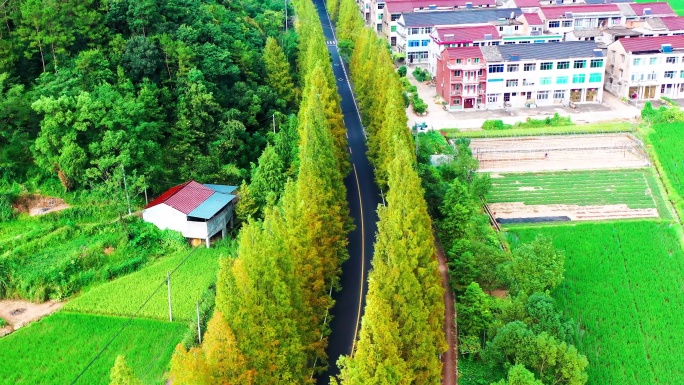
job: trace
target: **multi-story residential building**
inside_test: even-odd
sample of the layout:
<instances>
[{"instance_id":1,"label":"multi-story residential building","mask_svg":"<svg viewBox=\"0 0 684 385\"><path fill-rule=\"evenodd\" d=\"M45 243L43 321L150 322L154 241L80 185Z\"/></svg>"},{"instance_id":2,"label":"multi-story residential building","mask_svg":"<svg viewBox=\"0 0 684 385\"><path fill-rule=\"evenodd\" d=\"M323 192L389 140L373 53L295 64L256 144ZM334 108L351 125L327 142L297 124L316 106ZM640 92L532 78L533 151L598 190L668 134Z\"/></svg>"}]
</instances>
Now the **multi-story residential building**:
<instances>
[{"instance_id":1,"label":"multi-story residential building","mask_svg":"<svg viewBox=\"0 0 684 385\"><path fill-rule=\"evenodd\" d=\"M371 9L372 1L370 0L356 0L358 6L366 23L370 23Z\"/></svg>"},{"instance_id":2,"label":"multi-story residential building","mask_svg":"<svg viewBox=\"0 0 684 385\"><path fill-rule=\"evenodd\" d=\"M632 99L655 99L665 96L672 98L684 98L684 36L662 36L660 37L646 37L621 39L609 45L607 51L607 61L605 89L617 96Z\"/></svg>"},{"instance_id":3,"label":"multi-story residential building","mask_svg":"<svg viewBox=\"0 0 684 385\"><path fill-rule=\"evenodd\" d=\"M492 8L496 6L495 0L404 0L398 1L391 0L387 1L383 10L382 23L382 36L389 41L392 46L395 46L397 38L397 22L402 14L424 12L430 13L452 11L459 9L467 9Z\"/></svg>"},{"instance_id":4,"label":"multi-story residential building","mask_svg":"<svg viewBox=\"0 0 684 385\"><path fill-rule=\"evenodd\" d=\"M436 85L437 93L453 108L471 109L476 108L484 103L487 78L486 64L480 47L459 47L447 48L442 52L437 69Z\"/></svg>"},{"instance_id":5,"label":"multi-story residential building","mask_svg":"<svg viewBox=\"0 0 684 385\"><path fill-rule=\"evenodd\" d=\"M552 33L565 36L567 34L575 30L590 29L597 29L600 27L607 27L624 24L625 18L617 4L603 4L599 5L574 5L542 7L538 13L540 17L544 22L544 29Z\"/></svg>"},{"instance_id":6,"label":"multi-story residential building","mask_svg":"<svg viewBox=\"0 0 684 385\"><path fill-rule=\"evenodd\" d=\"M501 37L496 26L489 24L473 25L451 27L435 27L430 35L429 55L428 62L428 71L435 77L437 68L437 58L441 52L448 48L455 47L465 47L485 45L497 45L501 43Z\"/></svg>"},{"instance_id":7,"label":"multi-story residential building","mask_svg":"<svg viewBox=\"0 0 684 385\"><path fill-rule=\"evenodd\" d=\"M402 14L397 22L395 51L406 53L406 59L408 63L427 63L429 58L431 37L434 28L442 26L473 26L487 24L495 20L510 18L511 14L519 14L521 10L514 8L500 9L464 10L443 12L419 12Z\"/></svg>"},{"instance_id":8,"label":"multi-story residential building","mask_svg":"<svg viewBox=\"0 0 684 385\"><path fill-rule=\"evenodd\" d=\"M484 108L497 109L508 107L515 108L560 104L579 103L601 103L603 96L604 58L602 52L594 42L555 42L557 43L486 46L457 48L446 48L438 58L436 83L437 91L452 109Z\"/></svg>"}]
</instances>

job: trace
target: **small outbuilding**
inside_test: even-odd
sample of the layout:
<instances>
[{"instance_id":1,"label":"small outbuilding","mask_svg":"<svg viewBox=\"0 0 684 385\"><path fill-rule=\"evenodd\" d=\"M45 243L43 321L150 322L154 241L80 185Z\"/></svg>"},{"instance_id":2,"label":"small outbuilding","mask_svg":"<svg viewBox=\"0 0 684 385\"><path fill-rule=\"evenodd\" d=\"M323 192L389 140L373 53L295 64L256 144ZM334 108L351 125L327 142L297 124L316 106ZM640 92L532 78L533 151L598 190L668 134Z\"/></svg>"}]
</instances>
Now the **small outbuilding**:
<instances>
[{"instance_id":1,"label":"small outbuilding","mask_svg":"<svg viewBox=\"0 0 684 385\"><path fill-rule=\"evenodd\" d=\"M184 237L194 239L204 239L208 248L211 237L221 232L222 237L225 237L228 226L233 227L234 207L238 196L231 194L236 190L237 186L206 184L201 184L194 181L190 181L173 187L148 204L143 212L143 220L151 223L162 229L169 229L181 232Z\"/></svg>"}]
</instances>

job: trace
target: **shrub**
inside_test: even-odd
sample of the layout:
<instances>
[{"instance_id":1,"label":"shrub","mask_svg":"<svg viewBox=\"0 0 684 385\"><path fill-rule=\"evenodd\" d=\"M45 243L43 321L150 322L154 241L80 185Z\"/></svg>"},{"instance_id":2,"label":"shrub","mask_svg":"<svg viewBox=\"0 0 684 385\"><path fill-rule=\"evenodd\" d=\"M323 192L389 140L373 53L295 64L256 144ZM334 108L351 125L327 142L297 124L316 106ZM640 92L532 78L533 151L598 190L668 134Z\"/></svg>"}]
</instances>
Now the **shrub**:
<instances>
[{"instance_id":1,"label":"shrub","mask_svg":"<svg viewBox=\"0 0 684 385\"><path fill-rule=\"evenodd\" d=\"M426 112L428 106L421 98L417 97L413 99L413 108L414 112L418 114L422 114Z\"/></svg>"},{"instance_id":2,"label":"shrub","mask_svg":"<svg viewBox=\"0 0 684 385\"><path fill-rule=\"evenodd\" d=\"M423 82L431 79L431 77L428 71L424 70L419 67L416 67L412 73L416 80Z\"/></svg>"},{"instance_id":3,"label":"shrub","mask_svg":"<svg viewBox=\"0 0 684 385\"><path fill-rule=\"evenodd\" d=\"M398 68L397 73L398 73L400 77L405 77L407 73L407 67L404 65L403 65Z\"/></svg>"},{"instance_id":4,"label":"shrub","mask_svg":"<svg viewBox=\"0 0 684 385\"><path fill-rule=\"evenodd\" d=\"M505 128L503 121L499 119L495 120L487 120L483 123L482 128L485 130L500 130Z\"/></svg>"},{"instance_id":5,"label":"shrub","mask_svg":"<svg viewBox=\"0 0 684 385\"><path fill-rule=\"evenodd\" d=\"M6 194L0 194L0 222L5 222L11 220L14 216L11 198Z\"/></svg>"}]
</instances>

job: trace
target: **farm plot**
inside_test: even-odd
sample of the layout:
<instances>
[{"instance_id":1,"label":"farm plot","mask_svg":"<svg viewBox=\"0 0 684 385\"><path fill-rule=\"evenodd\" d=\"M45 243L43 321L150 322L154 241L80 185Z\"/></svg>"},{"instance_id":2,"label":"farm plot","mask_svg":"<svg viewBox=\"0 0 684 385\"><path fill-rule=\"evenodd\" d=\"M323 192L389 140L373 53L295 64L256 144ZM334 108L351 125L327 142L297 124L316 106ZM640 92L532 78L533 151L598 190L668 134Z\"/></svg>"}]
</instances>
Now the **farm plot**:
<instances>
[{"instance_id":1,"label":"farm plot","mask_svg":"<svg viewBox=\"0 0 684 385\"><path fill-rule=\"evenodd\" d=\"M588 358L590 363L588 370L590 385L620 384L624 385L681 384L684 377L684 362L681 357L684 339L684 293L681 288L684 281L684 255L680 244L681 228L661 221L628 221L609 223L586 223L568 226L517 227L509 230L509 238L514 247L518 242L530 241L539 234L550 236L556 247L566 252L566 271L564 283L553 294L560 308L580 324L575 343Z\"/></svg>"},{"instance_id":2,"label":"farm plot","mask_svg":"<svg viewBox=\"0 0 684 385\"><path fill-rule=\"evenodd\" d=\"M653 171L650 168L628 170L606 170L563 172L492 174L492 189L487 198L491 208L498 218L517 218L566 216L573 220L585 220L615 218L661 217L669 218L670 214Z\"/></svg>"},{"instance_id":3,"label":"farm plot","mask_svg":"<svg viewBox=\"0 0 684 385\"><path fill-rule=\"evenodd\" d=\"M488 139L472 139L470 146L474 157L479 161L481 172L523 172L602 169L633 168L648 166L650 161L643 151L642 144L630 134L570 135L498 138Z\"/></svg>"},{"instance_id":4,"label":"farm plot","mask_svg":"<svg viewBox=\"0 0 684 385\"><path fill-rule=\"evenodd\" d=\"M34 323L0 339L0 384L69 384L120 328L128 320L124 318L99 316L60 312ZM109 374L117 355L124 355L134 372L146 384L158 384L162 382L162 378L176 344L181 340L187 327L185 324L134 319L127 328L123 331L79 380L76 384L109 384Z\"/></svg>"},{"instance_id":5,"label":"farm plot","mask_svg":"<svg viewBox=\"0 0 684 385\"><path fill-rule=\"evenodd\" d=\"M659 162L665 175L663 177L668 188L672 189L673 200L681 215L684 211L684 141L682 141L682 133L684 133L684 125L679 123L653 125L654 131L649 135L649 139L655 150Z\"/></svg>"},{"instance_id":6,"label":"farm plot","mask_svg":"<svg viewBox=\"0 0 684 385\"><path fill-rule=\"evenodd\" d=\"M135 273L131 274L95 288L68 303L65 307L66 310L108 315L133 316L139 307L158 286L164 283L168 272L172 271L188 254L187 250L164 259ZM172 305L174 321L179 320L187 321L194 317L196 302L207 288L216 282L219 265L218 260L222 254L227 254L227 249L222 246L209 249L201 248L196 250L171 277ZM167 320L169 316L168 308L167 290L165 284L163 288L157 292L137 316L163 320Z\"/></svg>"}]
</instances>

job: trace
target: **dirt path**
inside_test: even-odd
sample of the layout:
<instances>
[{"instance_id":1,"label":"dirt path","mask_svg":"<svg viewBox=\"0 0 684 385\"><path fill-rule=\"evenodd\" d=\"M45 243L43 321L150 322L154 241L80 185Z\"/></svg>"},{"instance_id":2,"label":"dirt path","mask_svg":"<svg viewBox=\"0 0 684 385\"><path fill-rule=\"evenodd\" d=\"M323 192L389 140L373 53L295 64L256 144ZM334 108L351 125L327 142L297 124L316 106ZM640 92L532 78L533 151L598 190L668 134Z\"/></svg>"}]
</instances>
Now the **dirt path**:
<instances>
[{"instance_id":1,"label":"dirt path","mask_svg":"<svg viewBox=\"0 0 684 385\"><path fill-rule=\"evenodd\" d=\"M0 337L6 335L30 322L37 320L58 310L65 304L61 302L50 301L40 304L33 303L21 300L0 300L0 317L6 320L10 325L0 329Z\"/></svg>"},{"instance_id":2,"label":"dirt path","mask_svg":"<svg viewBox=\"0 0 684 385\"><path fill-rule=\"evenodd\" d=\"M445 290L444 298L445 304L445 321L444 325L447 342L449 347L447 351L442 356L443 367L442 384L453 385L458 385L458 357L457 334L457 327L455 317L455 302L453 292L449 285L449 277L447 263L443 247L435 231L435 244L439 265L439 269L442 279L442 285Z\"/></svg>"}]
</instances>

